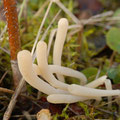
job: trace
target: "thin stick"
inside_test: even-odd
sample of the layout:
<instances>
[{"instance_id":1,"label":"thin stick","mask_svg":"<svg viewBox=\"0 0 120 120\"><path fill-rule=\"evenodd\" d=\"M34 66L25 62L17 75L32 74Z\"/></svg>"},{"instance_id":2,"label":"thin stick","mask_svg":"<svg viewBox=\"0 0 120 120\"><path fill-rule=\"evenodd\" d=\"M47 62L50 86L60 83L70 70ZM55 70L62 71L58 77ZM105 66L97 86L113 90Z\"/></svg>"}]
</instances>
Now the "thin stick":
<instances>
[{"instance_id":1,"label":"thin stick","mask_svg":"<svg viewBox=\"0 0 120 120\"><path fill-rule=\"evenodd\" d=\"M66 14L70 16L69 17L77 24L78 23L80 23L79 19L72 13L62 4L63 3L59 1L61 0L54 0L54 1ZM52 1L53 1L53 0L52 0Z\"/></svg>"},{"instance_id":2,"label":"thin stick","mask_svg":"<svg viewBox=\"0 0 120 120\"><path fill-rule=\"evenodd\" d=\"M77 29L76 29L72 31L71 30L68 34L68 38L67 42L70 40L71 36L72 36L77 33L82 29L79 28Z\"/></svg>"},{"instance_id":3,"label":"thin stick","mask_svg":"<svg viewBox=\"0 0 120 120\"><path fill-rule=\"evenodd\" d=\"M15 91L5 88L0 87L0 92L10 94L14 94L15 92ZM23 94L20 94L20 96L24 97L33 101L37 100L36 99L30 96L27 96Z\"/></svg>"},{"instance_id":4,"label":"thin stick","mask_svg":"<svg viewBox=\"0 0 120 120\"><path fill-rule=\"evenodd\" d=\"M0 41L4 40L2 38L7 29L7 25L6 24L3 30L0 35Z\"/></svg>"},{"instance_id":5,"label":"thin stick","mask_svg":"<svg viewBox=\"0 0 120 120\"><path fill-rule=\"evenodd\" d=\"M23 0L23 2L21 6L20 11L18 17L19 23L20 21L20 19L22 15L23 11L26 1L27 0Z\"/></svg>"},{"instance_id":6,"label":"thin stick","mask_svg":"<svg viewBox=\"0 0 120 120\"><path fill-rule=\"evenodd\" d=\"M114 58L117 52L115 51L114 50L110 58L110 63L109 67L111 67L114 61Z\"/></svg>"},{"instance_id":7,"label":"thin stick","mask_svg":"<svg viewBox=\"0 0 120 120\"><path fill-rule=\"evenodd\" d=\"M85 25L89 24L93 24L97 22L106 21L119 21L120 19L120 17L110 17L106 18L102 17L104 18L92 19L84 20L83 19L81 23Z\"/></svg>"},{"instance_id":8,"label":"thin stick","mask_svg":"<svg viewBox=\"0 0 120 120\"><path fill-rule=\"evenodd\" d=\"M34 15L33 18L35 18L39 16L40 16L40 15L47 5L48 5L49 1L50 0L46 0L48 1L45 1L41 7L39 9Z\"/></svg>"},{"instance_id":9,"label":"thin stick","mask_svg":"<svg viewBox=\"0 0 120 120\"><path fill-rule=\"evenodd\" d=\"M10 117L15 118L20 118L18 117L22 118L20 117L25 117L25 115L14 115ZM30 117L35 118L36 118L36 115L32 114L34 115L30 115Z\"/></svg>"},{"instance_id":10,"label":"thin stick","mask_svg":"<svg viewBox=\"0 0 120 120\"><path fill-rule=\"evenodd\" d=\"M0 49L9 55L10 55L10 51L9 51L4 48L0 47Z\"/></svg>"},{"instance_id":11,"label":"thin stick","mask_svg":"<svg viewBox=\"0 0 120 120\"><path fill-rule=\"evenodd\" d=\"M52 20L51 22L45 31L41 39L41 41L45 41L44 40L47 35L48 31L58 16L60 14L61 10L60 9ZM36 57L36 53L34 53L33 57L33 61L34 61Z\"/></svg>"},{"instance_id":12,"label":"thin stick","mask_svg":"<svg viewBox=\"0 0 120 120\"><path fill-rule=\"evenodd\" d=\"M4 88L0 87L0 92L9 93L9 94L13 94L14 92L15 91Z\"/></svg>"},{"instance_id":13,"label":"thin stick","mask_svg":"<svg viewBox=\"0 0 120 120\"><path fill-rule=\"evenodd\" d=\"M60 14L61 10L60 9L52 20L51 22L44 33L41 39L41 41L45 41L44 40L46 36L48 31L58 16Z\"/></svg>"},{"instance_id":14,"label":"thin stick","mask_svg":"<svg viewBox=\"0 0 120 120\"><path fill-rule=\"evenodd\" d=\"M53 29L50 34L49 40L48 43L47 56L48 58L50 51L53 39L57 30L55 29Z\"/></svg>"},{"instance_id":15,"label":"thin stick","mask_svg":"<svg viewBox=\"0 0 120 120\"><path fill-rule=\"evenodd\" d=\"M7 74L9 72L7 71L6 71L3 75L0 80L0 85Z\"/></svg>"},{"instance_id":16,"label":"thin stick","mask_svg":"<svg viewBox=\"0 0 120 120\"><path fill-rule=\"evenodd\" d=\"M15 91L15 92L12 97L7 109L4 114L3 119L4 120L9 120L10 117L14 107L17 101L17 98L19 94L20 93L22 88L23 88L25 82L23 78L20 80L20 82L18 86Z\"/></svg>"},{"instance_id":17,"label":"thin stick","mask_svg":"<svg viewBox=\"0 0 120 120\"><path fill-rule=\"evenodd\" d=\"M101 64L97 72L95 79L99 79L98 78L101 72Z\"/></svg>"},{"instance_id":18,"label":"thin stick","mask_svg":"<svg viewBox=\"0 0 120 120\"><path fill-rule=\"evenodd\" d=\"M109 11L107 12L103 12L103 13L92 16L91 18L97 18L109 16L112 16L114 12L113 11Z\"/></svg>"},{"instance_id":19,"label":"thin stick","mask_svg":"<svg viewBox=\"0 0 120 120\"><path fill-rule=\"evenodd\" d=\"M48 15L48 14L53 2L51 0L49 4L49 5L43 19L42 22L38 31L38 33L35 40L35 41L31 52L32 56L35 50L36 45L39 39L40 33L41 35L41 31L43 27L43 26Z\"/></svg>"},{"instance_id":20,"label":"thin stick","mask_svg":"<svg viewBox=\"0 0 120 120\"><path fill-rule=\"evenodd\" d=\"M45 31L41 39L41 41L45 41L44 40L47 35L48 31L58 16L60 14L61 10L60 9L52 20L51 22ZM33 61L34 61L36 57L36 53L34 53L33 56Z\"/></svg>"}]
</instances>

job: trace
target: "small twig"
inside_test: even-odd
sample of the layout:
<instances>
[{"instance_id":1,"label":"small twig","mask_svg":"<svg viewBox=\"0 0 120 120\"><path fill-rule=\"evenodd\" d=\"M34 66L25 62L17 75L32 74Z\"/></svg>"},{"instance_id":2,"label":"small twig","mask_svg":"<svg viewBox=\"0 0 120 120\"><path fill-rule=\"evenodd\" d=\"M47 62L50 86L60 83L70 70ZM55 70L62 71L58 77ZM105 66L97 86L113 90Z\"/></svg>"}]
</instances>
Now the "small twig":
<instances>
[{"instance_id":1,"label":"small twig","mask_svg":"<svg viewBox=\"0 0 120 120\"><path fill-rule=\"evenodd\" d=\"M94 23L95 26L98 26L108 30L111 28L111 25L106 24L106 25L103 23Z\"/></svg>"},{"instance_id":2,"label":"small twig","mask_svg":"<svg viewBox=\"0 0 120 120\"><path fill-rule=\"evenodd\" d=\"M39 29L38 32L38 33L35 40L31 53L33 56L35 49L36 45L39 39L40 33L41 35L41 31L43 27L43 26L48 15L48 14L53 2L51 0L47 9L43 19Z\"/></svg>"},{"instance_id":3,"label":"small twig","mask_svg":"<svg viewBox=\"0 0 120 120\"><path fill-rule=\"evenodd\" d=\"M0 80L0 85L7 74L9 72L7 71L6 71L3 75Z\"/></svg>"},{"instance_id":4,"label":"small twig","mask_svg":"<svg viewBox=\"0 0 120 120\"><path fill-rule=\"evenodd\" d=\"M18 17L19 22L22 15L23 11L26 1L27 0L23 0L23 4L22 2L20 10Z\"/></svg>"},{"instance_id":5,"label":"small twig","mask_svg":"<svg viewBox=\"0 0 120 120\"><path fill-rule=\"evenodd\" d=\"M82 22L81 23L85 25L89 24L93 24L97 22L108 21L119 21L120 19L120 17L110 17L106 18L108 17L104 18L105 17L96 19L92 19L88 20L90 19L86 20L82 20Z\"/></svg>"},{"instance_id":6,"label":"small twig","mask_svg":"<svg viewBox=\"0 0 120 120\"><path fill-rule=\"evenodd\" d=\"M109 16L113 15L114 12L113 11L109 11L107 12L106 12L92 16L91 18L97 18Z\"/></svg>"},{"instance_id":7,"label":"small twig","mask_svg":"<svg viewBox=\"0 0 120 120\"><path fill-rule=\"evenodd\" d=\"M72 12L71 12L62 4L63 3L59 1L61 0L51 0L53 1L65 12L69 17L70 15L70 17L76 24L81 22L79 20Z\"/></svg>"},{"instance_id":8,"label":"small twig","mask_svg":"<svg viewBox=\"0 0 120 120\"><path fill-rule=\"evenodd\" d=\"M109 67L111 67L113 63L114 58L116 54L116 52L114 50L110 58L110 63Z\"/></svg>"},{"instance_id":9,"label":"small twig","mask_svg":"<svg viewBox=\"0 0 120 120\"><path fill-rule=\"evenodd\" d=\"M9 94L13 94L15 92L12 90L8 90L10 89L0 87L0 92L9 93Z\"/></svg>"},{"instance_id":10,"label":"small twig","mask_svg":"<svg viewBox=\"0 0 120 120\"><path fill-rule=\"evenodd\" d=\"M18 118L25 117L25 115L14 115L10 117L14 118ZM30 117L35 118L36 118L36 115L30 115Z\"/></svg>"},{"instance_id":11,"label":"small twig","mask_svg":"<svg viewBox=\"0 0 120 120\"><path fill-rule=\"evenodd\" d=\"M41 39L41 41L45 41L44 40L46 36L48 31L58 16L60 14L61 10L60 9L52 20L51 22L44 33Z\"/></svg>"},{"instance_id":12,"label":"small twig","mask_svg":"<svg viewBox=\"0 0 120 120\"><path fill-rule=\"evenodd\" d=\"M81 24L70 25L69 28L70 29L77 28L81 28L83 24L84 25L96 24L97 23L98 25L99 22L106 21L119 21L120 19L120 17L106 17L108 16L104 17L96 18L90 19L92 18L80 20ZM104 25L104 27L105 27L105 26Z\"/></svg>"},{"instance_id":13,"label":"small twig","mask_svg":"<svg viewBox=\"0 0 120 120\"><path fill-rule=\"evenodd\" d=\"M115 16L117 17L110 17L106 18L106 21L119 21L120 20L120 16Z\"/></svg>"},{"instance_id":14,"label":"small twig","mask_svg":"<svg viewBox=\"0 0 120 120\"><path fill-rule=\"evenodd\" d=\"M46 0L48 1L45 1L41 7L39 9L34 15L33 18L35 18L39 16L40 16L40 15L47 5L48 5L49 1L50 0Z\"/></svg>"},{"instance_id":15,"label":"small twig","mask_svg":"<svg viewBox=\"0 0 120 120\"><path fill-rule=\"evenodd\" d=\"M10 55L10 52L4 48L0 47L0 49L9 55Z\"/></svg>"},{"instance_id":16,"label":"small twig","mask_svg":"<svg viewBox=\"0 0 120 120\"><path fill-rule=\"evenodd\" d=\"M113 113L113 112L103 109L99 108L96 108L96 109L108 114L113 115L116 117L118 117L118 115Z\"/></svg>"},{"instance_id":17,"label":"small twig","mask_svg":"<svg viewBox=\"0 0 120 120\"><path fill-rule=\"evenodd\" d=\"M90 17L89 19L86 19L80 20L80 23L84 25L91 24L96 23L94 22L108 21L114 21L112 20L116 21L114 20L120 20L120 17L119 16L115 17L108 17L113 15L113 12L111 11L103 13Z\"/></svg>"},{"instance_id":18,"label":"small twig","mask_svg":"<svg viewBox=\"0 0 120 120\"><path fill-rule=\"evenodd\" d=\"M4 114L3 120L9 120L10 117L13 109L16 103L17 99L17 98L23 87L25 82L24 79L21 79L19 84L16 89L15 92L12 97L7 109Z\"/></svg>"},{"instance_id":19,"label":"small twig","mask_svg":"<svg viewBox=\"0 0 120 120\"><path fill-rule=\"evenodd\" d=\"M111 103L113 103L117 101L117 99L113 100L109 102L101 104L95 107L96 108L100 108L107 105Z\"/></svg>"},{"instance_id":20,"label":"small twig","mask_svg":"<svg viewBox=\"0 0 120 120\"><path fill-rule=\"evenodd\" d=\"M99 76L101 71L101 65L100 65L95 78L96 80Z\"/></svg>"},{"instance_id":21,"label":"small twig","mask_svg":"<svg viewBox=\"0 0 120 120\"><path fill-rule=\"evenodd\" d=\"M73 24L75 25L71 25L67 28L69 29L73 29L80 28L80 29L84 26L80 24Z\"/></svg>"},{"instance_id":22,"label":"small twig","mask_svg":"<svg viewBox=\"0 0 120 120\"><path fill-rule=\"evenodd\" d=\"M68 34L68 38L67 42L70 40L71 36L72 36L77 33L81 30L80 28L76 28L75 30L69 32Z\"/></svg>"},{"instance_id":23,"label":"small twig","mask_svg":"<svg viewBox=\"0 0 120 120\"><path fill-rule=\"evenodd\" d=\"M86 20L81 20L81 23L86 24L88 24L92 22L97 19L97 20L101 20L99 19L107 17L113 14L114 13L110 11L108 12L107 12L95 15L96 16L93 16Z\"/></svg>"},{"instance_id":24,"label":"small twig","mask_svg":"<svg viewBox=\"0 0 120 120\"><path fill-rule=\"evenodd\" d=\"M41 39L41 41L45 41L44 40L47 35L48 31L58 16L60 14L61 10L60 9L52 20L51 22L45 31ZM33 56L33 61L34 61L36 57L36 53L34 53Z\"/></svg>"},{"instance_id":25,"label":"small twig","mask_svg":"<svg viewBox=\"0 0 120 120\"><path fill-rule=\"evenodd\" d=\"M57 30L55 29L53 29L50 34L50 36L48 42L47 57L48 57L50 52L52 42L54 37Z\"/></svg>"},{"instance_id":26,"label":"small twig","mask_svg":"<svg viewBox=\"0 0 120 120\"><path fill-rule=\"evenodd\" d=\"M6 24L3 30L0 35L0 41L4 40L2 38L7 29L7 25Z\"/></svg>"},{"instance_id":27,"label":"small twig","mask_svg":"<svg viewBox=\"0 0 120 120\"><path fill-rule=\"evenodd\" d=\"M45 41L44 40L47 35L48 31L58 16L60 14L61 10L60 9L52 20L51 22L45 31L41 39L41 41ZM33 62L35 60L36 56L37 55L33 55Z\"/></svg>"},{"instance_id":28,"label":"small twig","mask_svg":"<svg viewBox=\"0 0 120 120\"><path fill-rule=\"evenodd\" d=\"M5 88L0 87L0 92L10 94L14 94L15 92L15 91ZM21 93L20 96L21 96L33 101L36 101L36 99L32 97L28 96L25 95Z\"/></svg>"}]
</instances>

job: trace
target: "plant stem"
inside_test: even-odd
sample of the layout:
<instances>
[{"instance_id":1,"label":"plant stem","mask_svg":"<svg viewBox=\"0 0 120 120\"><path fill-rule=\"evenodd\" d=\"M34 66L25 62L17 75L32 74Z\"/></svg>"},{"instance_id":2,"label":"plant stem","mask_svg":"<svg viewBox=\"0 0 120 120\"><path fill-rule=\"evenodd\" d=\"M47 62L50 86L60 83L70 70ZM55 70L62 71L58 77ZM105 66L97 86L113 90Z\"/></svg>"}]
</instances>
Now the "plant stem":
<instances>
[{"instance_id":1,"label":"plant stem","mask_svg":"<svg viewBox=\"0 0 120 120\"><path fill-rule=\"evenodd\" d=\"M10 52L11 60L11 64L13 75L14 85L15 89L18 84L20 80L21 76L18 68L17 61L17 54L18 52L21 48L20 38L19 29L18 19L18 15L16 7L16 0L3 0L4 4L4 8L7 22L8 33L9 37Z\"/></svg>"}]
</instances>

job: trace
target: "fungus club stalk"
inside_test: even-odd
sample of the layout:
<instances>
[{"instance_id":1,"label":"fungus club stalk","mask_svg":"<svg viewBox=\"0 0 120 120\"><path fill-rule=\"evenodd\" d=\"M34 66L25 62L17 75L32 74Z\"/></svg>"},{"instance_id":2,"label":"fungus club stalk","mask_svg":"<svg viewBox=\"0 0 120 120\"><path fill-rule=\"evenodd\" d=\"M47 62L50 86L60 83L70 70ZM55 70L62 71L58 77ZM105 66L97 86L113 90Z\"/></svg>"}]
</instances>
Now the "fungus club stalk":
<instances>
[{"instance_id":1,"label":"fungus club stalk","mask_svg":"<svg viewBox=\"0 0 120 120\"><path fill-rule=\"evenodd\" d=\"M21 77L18 67L17 62L17 54L20 49L21 49L20 38L19 29L18 20L18 16L16 6L16 0L3 0L4 4L4 8L6 17L8 30L9 40L10 49L11 61L11 65L13 74L14 84L15 89L18 84Z\"/></svg>"}]
</instances>

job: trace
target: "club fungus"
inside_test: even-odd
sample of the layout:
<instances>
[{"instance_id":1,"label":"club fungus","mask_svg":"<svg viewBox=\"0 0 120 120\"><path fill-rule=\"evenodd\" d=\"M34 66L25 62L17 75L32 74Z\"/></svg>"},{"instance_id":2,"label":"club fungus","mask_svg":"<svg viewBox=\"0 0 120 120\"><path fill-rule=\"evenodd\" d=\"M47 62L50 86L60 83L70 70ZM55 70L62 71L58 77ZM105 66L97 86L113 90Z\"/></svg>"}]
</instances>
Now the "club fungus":
<instances>
[{"instance_id":1,"label":"club fungus","mask_svg":"<svg viewBox=\"0 0 120 120\"><path fill-rule=\"evenodd\" d=\"M51 72L48 66L47 57L47 46L45 42L41 41L37 44L36 53L38 65L43 77L47 82L53 86L53 87L58 88L65 90L67 90L67 88L69 85L57 80Z\"/></svg>"},{"instance_id":2,"label":"club fungus","mask_svg":"<svg viewBox=\"0 0 120 120\"><path fill-rule=\"evenodd\" d=\"M105 75L101 77L85 85L86 87L95 88L103 84L104 84L104 83L107 78L107 76Z\"/></svg>"},{"instance_id":3,"label":"club fungus","mask_svg":"<svg viewBox=\"0 0 120 120\"><path fill-rule=\"evenodd\" d=\"M65 18L61 18L63 19L60 19L58 23L58 27L55 41L54 45L53 56L53 64L57 65L61 65L61 58L64 44L67 33L68 25L68 20ZM58 74L57 73L57 77L59 80L64 82L64 77L62 75Z\"/></svg>"},{"instance_id":4,"label":"club fungus","mask_svg":"<svg viewBox=\"0 0 120 120\"><path fill-rule=\"evenodd\" d=\"M58 27L57 34L54 46L53 55L53 65L48 65L47 56L47 44L43 41L39 41L37 45L36 52L37 61L38 65L32 63L32 57L29 51L25 50L22 51L18 53L18 65L21 73L24 79L32 86L42 92L48 95L47 100L52 103L58 104L59 103L74 103L79 101L83 101L93 99L97 99L95 100L100 101L104 96L108 97L108 101L111 101L113 95L114 96L119 96L120 94L120 90L112 90L112 88L110 80L108 80L106 75L103 76L87 84L87 80L84 74L82 74L82 73L67 67L61 66L61 59L63 47L65 40L67 32L68 27L68 23L67 19L63 18L58 22ZM80 85L71 84L71 85L68 84L63 82L62 80L65 80L60 76L64 76L62 75L67 76L74 77L80 80ZM108 90L98 89L97 88L97 87L103 84L105 83L106 89ZM43 80L36 75L40 75L44 80ZM57 74L57 78L55 77L53 73Z\"/></svg>"},{"instance_id":5,"label":"club fungus","mask_svg":"<svg viewBox=\"0 0 120 120\"><path fill-rule=\"evenodd\" d=\"M20 71L23 76L24 79L32 86L42 92L48 95L52 95L48 97L48 101L51 101L53 103L64 103L63 100L64 99L66 99L66 103L73 103L77 101L80 101L81 99L81 101L89 99L97 99L96 97L92 98L94 97L89 98L91 97L87 98L88 97L79 97L72 95L71 95L67 92L62 90L56 89L51 86L47 83L40 79L35 72L32 65L32 58L30 52L26 50L24 50L18 53L18 62ZM60 95L58 95L59 97L58 98L54 98L54 94L56 96L58 93ZM71 98L70 100L67 98ZM66 96L64 95L67 94ZM63 93L63 97L62 95Z\"/></svg>"},{"instance_id":6,"label":"club fungus","mask_svg":"<svg viewBox=\"0 0 120 120\"><path fill-rule=\"evenodd\" d=\"M48 65L49 69L50 69L51 73L58 73L63 75L72 77L76 78L80 80L80 84L83 85L85 85L87 83L87 79L83 73L77 71L70 68L65 67L56 65ZM33 64L33 68L34 70L37 74L38 75L42 75L40 70L38 66L35 64ZM88 85L89 87L89 84Z\"/></svg>"},{"instance_id":7,"label":"club fungus","mask_svg":"<svg viewBox=\"0 0 120 120\"><path fill-rule=\"evenodd\" d=\"M95 97L99 97L110 96L120 95L120 90L102 90L91 88L90 88L83 86L73 84L69 86L68 89L69 92L74 95L83 96L91 97L91 96Z\"/></svg>"},{"instance_id":8,"label":"club fungus","mask_svg":"<svg viewBox=\"0 0 120 120\"><path fill-rule=\"evenodd\" d=\"M90 97L76 96L68 94L52 94L48 96L47 99L50 103L58 104L59 103L73 103L77 102L82 101L93 99L99 100L98 99L100 98L96 97Z\"/></svg>"},{"instance_id":9,"label":"club fungus","mask_svg":"<svg viewBox=\"0 0 120 120\"><path fill-rule=\"evenodd\" d=\"M32 61L32 57L29 51L25 50L24 50L20 52L19 52L17 57L18 61L19 69L24 79L32 86L42 92L49 95L50 94L65 93L67 93L62 90L59 90L54 88L47 83L42 80L38 77L37 78L37 74L33 71Z\"/></svg>"},{"instance_id":10,"label":"club fungus","mask_svg":"<svg viewBox=\"0 0 120 120\"><path fill-rule=\"evenodd\" d=\"M112 85L110 80L108 79L106 79L105 82L105 86L107 90L112 90ZM112 97L110 96L108 96L108 100L109 104L108 103L108 108L111 108L112 104L111 100L112 102Z\"/></svg>"}]
</instances>

